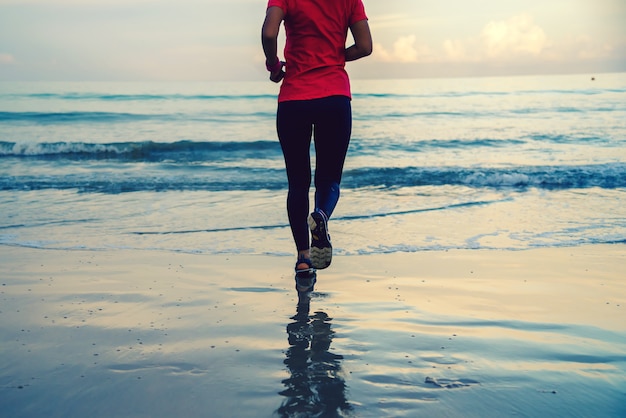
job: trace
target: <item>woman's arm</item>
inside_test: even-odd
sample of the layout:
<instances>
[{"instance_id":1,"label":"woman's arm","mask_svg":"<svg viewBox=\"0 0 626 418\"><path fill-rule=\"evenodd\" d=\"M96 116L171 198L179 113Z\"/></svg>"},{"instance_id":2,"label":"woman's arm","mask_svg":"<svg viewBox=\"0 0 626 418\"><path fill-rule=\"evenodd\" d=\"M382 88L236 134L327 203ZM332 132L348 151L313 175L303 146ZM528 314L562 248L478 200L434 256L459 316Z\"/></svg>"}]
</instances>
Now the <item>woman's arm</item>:
<instances>
[{"instance_id":1,"label":"woman's arm","mask_svg":"<svg viewBox=\"0 0 626 418\"><path fill-rule=\"evenodd\" d=\"M282 71L282 66L279 62L277 54L277 41L281 23L284 17L284 11L279 7L273 6L267 9L266 16L262 28L262 43L263 49L266 59L266 65L271 74L270 77L273 81L277 81L276 79Z\"/></svg>"},{"instance_id":2,"label":"woman's arm","mask_svg":"<svg viewBox=\"0 0 626 418\"><path fill-rule=\"evenodd\" d=\"M350 30L354 39L355 43L345 50L345 57L346 61L354 61L372 54L373 43L369 25L367 20L361 20L350 26Z\"/></svg>"}]
</instances>

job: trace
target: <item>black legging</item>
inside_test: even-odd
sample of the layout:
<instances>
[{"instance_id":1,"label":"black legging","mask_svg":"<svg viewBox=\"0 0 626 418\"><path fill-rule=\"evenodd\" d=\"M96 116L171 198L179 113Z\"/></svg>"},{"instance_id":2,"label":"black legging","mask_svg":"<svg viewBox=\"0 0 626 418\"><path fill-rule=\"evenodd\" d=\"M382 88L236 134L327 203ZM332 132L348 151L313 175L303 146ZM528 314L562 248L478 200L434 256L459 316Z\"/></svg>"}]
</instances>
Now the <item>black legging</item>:
<instances>
[{"instance_id":1,"label":"black legging","mask_svg":"<svg viewBox=\"0 0 626 418\"><path fill-rule=\"evenodd\" d=\"M315 177L315 207L321 210L330 218L339 199L342 172L351 134L352 119L350 98L343 96L333 96L319 99L281 102L278 106L277 119L277 130L285 161L289 188L287 200L288 217L298 252L309 248L309 233L307 219L309 212L309 191L311 182L310 142L313 134L316 158Z\"/></svg>"}]
</instances>

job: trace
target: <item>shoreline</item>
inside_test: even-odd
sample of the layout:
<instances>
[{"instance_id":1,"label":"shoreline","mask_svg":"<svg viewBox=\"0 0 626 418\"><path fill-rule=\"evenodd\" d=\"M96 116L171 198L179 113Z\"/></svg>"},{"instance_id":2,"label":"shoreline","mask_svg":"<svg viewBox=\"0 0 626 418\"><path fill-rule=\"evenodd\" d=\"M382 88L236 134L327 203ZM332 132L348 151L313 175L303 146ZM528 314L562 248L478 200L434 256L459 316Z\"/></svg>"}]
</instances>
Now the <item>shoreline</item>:
<instances>
[{"instance_id":1,"label":"shoreline","mask_svg":"<svg viewBox=\"0 0 626 418\"><path fill-rule=\"evenodd\" d=\"M626 410L626 325L623 320L626 305L625 246L619 244L517 251L473 250L335 257L330 269L319 271L316 289L307 308L298 307L292 272L292 257L252 255L200 255L143 251L65 251L4 247L2 255L0 326L4 343L0 351L0 409L11 416L206 416L293 416L299 407L310 412L320 408L336 408L341 414L362 417L431 415L440 416L539 415L586 416L618 416ZM334 396L321 396L330 387Z\"/></svg>"}]
</instances>

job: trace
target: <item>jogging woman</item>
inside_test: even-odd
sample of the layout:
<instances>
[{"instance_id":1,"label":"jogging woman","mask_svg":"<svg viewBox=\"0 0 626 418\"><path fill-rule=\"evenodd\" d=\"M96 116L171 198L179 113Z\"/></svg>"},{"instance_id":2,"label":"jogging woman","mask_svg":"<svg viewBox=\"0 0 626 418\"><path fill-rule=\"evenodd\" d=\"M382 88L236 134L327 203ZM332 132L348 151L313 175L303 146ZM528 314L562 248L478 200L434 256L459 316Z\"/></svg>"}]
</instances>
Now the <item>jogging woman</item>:
<instances>
[{"instance_id":1,"label":"jogging woman","mask_svg":"<svg viewBox=\"0 0 626 418\"><path fill-rule=\"evenodd\" d=\"M352 122L350 81L344 63L370 55L372 51L372 39L362 0L269 0L265 19L262 29L262 43L270 78L274 82L282 82L278 98L277 131L285 161L288 182L287 213L298 254L295 276L311 274L330 265L332 257L332 248L328 231L328 222L339 200L341 176L351 134ZM309 193L311 182L311 162L309 151L312 137L315 145L315 208L310 214ZM282 21L286 30L285 62L278 60L277 39ZM348 30L352 35L355 43L346 49ZM309 229L312 238L309 244Z\"/></svg>"}]
</instances>

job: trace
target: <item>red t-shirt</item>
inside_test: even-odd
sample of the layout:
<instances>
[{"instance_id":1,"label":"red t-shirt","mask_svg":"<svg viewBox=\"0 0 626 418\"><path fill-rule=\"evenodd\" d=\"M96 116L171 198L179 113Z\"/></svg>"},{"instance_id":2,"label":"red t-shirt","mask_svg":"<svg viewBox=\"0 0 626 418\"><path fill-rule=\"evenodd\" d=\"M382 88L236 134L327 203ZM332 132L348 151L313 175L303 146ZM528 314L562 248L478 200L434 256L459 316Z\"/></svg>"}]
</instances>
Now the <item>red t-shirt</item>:
<instances>
[{"instance_id":1,"label":"red t-shirt","mask_svg":"<svg viewBox=\"0 0 626 418\"><path fill-rule=\"evenodd\" d=\"M286 73L280 89L278 101L306 100L339 95L351 97L349 77L345 69L345 50L348 28L356 22L367 19L362 0L269 0L268 7L276 6L281 8L285 15L284 22L286 33L286 44L284 52L286 64Z\"/></svg>"}]
</instances>

